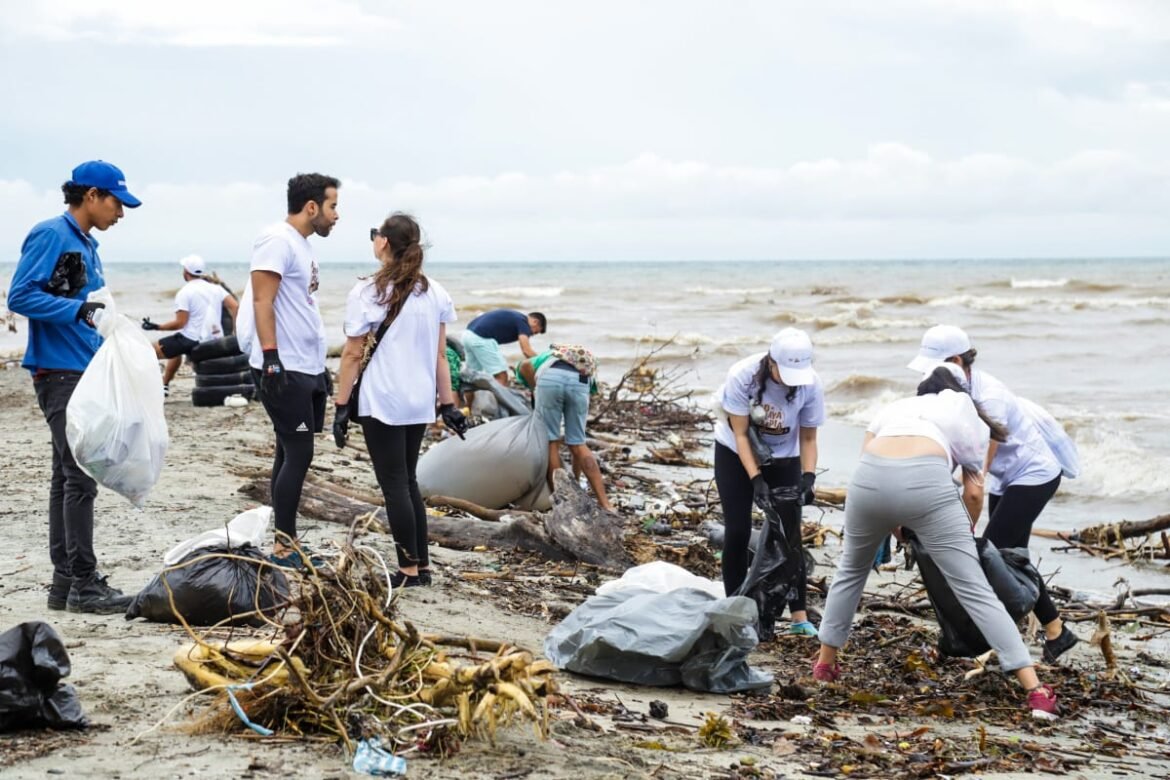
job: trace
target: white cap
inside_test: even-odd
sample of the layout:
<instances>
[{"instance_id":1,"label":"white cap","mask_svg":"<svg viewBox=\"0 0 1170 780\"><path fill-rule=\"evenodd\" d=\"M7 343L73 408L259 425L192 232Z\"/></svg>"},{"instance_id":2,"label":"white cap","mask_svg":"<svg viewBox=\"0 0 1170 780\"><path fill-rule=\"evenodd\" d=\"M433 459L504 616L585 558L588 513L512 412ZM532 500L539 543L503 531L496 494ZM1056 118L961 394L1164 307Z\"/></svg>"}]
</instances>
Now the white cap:
<instances>
[{"instance_id":1,"label":"white cap","mask_svg":"<svg viewBox=\"0 0 1170 780\"><path fill-rule=\"evenodd\" d=\"M924 380L930 377L939 366L943 367L949 371L964 390L970 391L969 380L963 368L954 363L946 362L932 365L923 372L922 379Z\"/></svg>"},{"instance_id":2,"label":"white cap","mask_svg":"<svg viewBox=\"0 0 1170 780\"><path fill-rule=\"evenodd\" d=\"M970 341L966 333L958 327L949 325L937 325L927 330L922 339L919 353L906 367L920 373L927 373L935 367L945 362L952 357L963 354L971 349Z\"/></svg>"},{"instance_id":3,"label":"white cap","mask_svg":"<svg viewBox=\"0 0 1170 780\"><path fill-rule=\"evenodd\" d=\"M809 336L803 331L792 327L779 331L773 338L769 348L769 354L778 367L781 379L785 385L792 387L813 384L817 375L812 367L813 349Z\"/></svg>"},{"instance_id":4,"label":"white cap","mask_svg":"<svg viewBox=\"0 0 1170 780\"><path fill-rule=\"evenodd\" d=\"M202 276L206 273L204 260L200 256L192 254L185 257L180 260L180 264L185 271L193 276Z\"/></svg>"}]
</instances>

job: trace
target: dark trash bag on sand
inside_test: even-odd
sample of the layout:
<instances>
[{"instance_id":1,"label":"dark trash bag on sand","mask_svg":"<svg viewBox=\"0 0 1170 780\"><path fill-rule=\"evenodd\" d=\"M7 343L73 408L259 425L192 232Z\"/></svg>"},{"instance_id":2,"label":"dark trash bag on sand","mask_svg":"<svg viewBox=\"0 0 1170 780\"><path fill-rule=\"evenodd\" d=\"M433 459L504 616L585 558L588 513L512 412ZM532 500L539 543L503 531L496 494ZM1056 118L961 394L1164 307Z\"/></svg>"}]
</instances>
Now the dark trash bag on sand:
<instances>
[{"instance_id":1,"label":"dark trash bag on sand","mask_svg":"<svg viewBox=\"0 0 1170 780\"><path fill-rule=\"evenodd\" d=\"M756 616L753 602L739 597L719 598L697 588L680 588L665 592L631 588L592 596L574 610L545 637L544 653L557 667L581 674L643 685L660 686L683 685L692 690L722 693L769 689L773 676L747 665L747 657L758 641L754 628Z\"/></svg>"},{"instance_id":2,"label":"dark trash bag on sand","mask_svg":"<svg viewBox=\"0 0 1170 780\"><path fill-rule=\"evenodd\" d=\"M88 724L74 688L59 681L70 674L71 664L63 642L51 625L41 621L30 621L18 625L0 635L0 732L46 727L55 728L85 728Z\"/></svg>"},{"instance_id":3,"label":"dark trash bag on sand","mask_svg":"<svg viewBox=\"0 0 1170 780\"><path fill-rule=\"evenodd\" d=\"M783 613L795 588L803 554L800 538L790 539L785 531L785 525L799 530L801 510L797 488L775 488L771 493L771 506L762 508L765 518L746 578L734 595L748 597L756 603L758 612L757 634L762 642L773 639L776 618Z\"/></svg>"},{"instance_id":4,"label":"dark trash bag on sand","mask_svg":"<svg viewBox=\"0 0 1170 780\"><path fill-rule=\"evenodd\" d=\"M955 596L944 575L930 557L920 541L908 530L904 535L912 551L940 627L939 651L949 657L976 657L991 649L981 632ZM1023 548L998 549L984 538L976 539L980 563L992 588L1013 620L1019 621L1032 611L1039 596L1041 576L1029 560L1027 550Z\"/></svg>"},{"instance_id":5,"label":"dark trash bag on sand","mask_svg":"<svg viewBox=\"0 0 1170 780\"><path fill-rule=\"evenodd\" d=\"M210 626L229 620L232 625L263 625L264 621L256 611L271 615L288 602L289 590L287 579L280 570L270 565L259 565L267 558L251 544L238 547L220 545L195 549L157 575L141 590L127 609L126 620L141 617L153 622L180 623L172 608L168 585L176 608L189 625Z\"/></svg>"}]
</instances>

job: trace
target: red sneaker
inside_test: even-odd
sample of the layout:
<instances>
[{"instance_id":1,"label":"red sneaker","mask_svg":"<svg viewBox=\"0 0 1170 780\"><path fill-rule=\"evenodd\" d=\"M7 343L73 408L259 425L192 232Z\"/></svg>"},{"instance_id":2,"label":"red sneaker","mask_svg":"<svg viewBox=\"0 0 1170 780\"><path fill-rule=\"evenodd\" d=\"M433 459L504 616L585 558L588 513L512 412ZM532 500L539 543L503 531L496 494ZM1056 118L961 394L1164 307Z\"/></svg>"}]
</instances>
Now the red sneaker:
<instances>
[{"instance_id":1,"label":"red sneaker","mask_svg":"<svg viewBox=\"0 0 1170 780\"><path fill-rule=\"evenodd\" d=\"M816 681L821 682L828 683L837 681L841 673L841 669L839 663L827 664L819 662L814 662L813 669L813 677Z\"/></svg>"},{"instance_id":2,"label":"red sneaker","mask_svg":"<svg viewBox=\"0 0 1170 780\"><path fill-rule=\"evenodd\" d=\"M1036 719L1050 721L1058 719L1058 713L1057 698L1052 688L1047 685L1041 685L1027 692L1027 705L1031 711L1032 717Z\"/></svg>"}]
</instances>

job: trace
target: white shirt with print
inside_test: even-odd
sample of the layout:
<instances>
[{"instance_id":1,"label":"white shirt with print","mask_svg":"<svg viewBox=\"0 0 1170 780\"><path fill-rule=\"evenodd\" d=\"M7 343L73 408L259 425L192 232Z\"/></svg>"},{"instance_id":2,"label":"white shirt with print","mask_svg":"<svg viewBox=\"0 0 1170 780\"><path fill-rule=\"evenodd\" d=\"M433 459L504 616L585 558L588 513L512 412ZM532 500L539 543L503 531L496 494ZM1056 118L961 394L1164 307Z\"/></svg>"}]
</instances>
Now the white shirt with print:
<instances>
[{"instance_id":1,"label":"white shirt with print","mask_svg":"<svg viewBox=\"0 0 1170 780\"><path fill-rule=\"evenodd\" d=\"M1061 467L1033 420L1010 389L995 377L980 370L971 369L971 395L987 415L1007 428L1008 440L998 445L989 469L988 492L998 494L1011 485L1027 486L1044 484L1052 480L1061 473Z\"/></svg>"},{"instance_id":2,"label":"white shirt with print","mask_svg":"<svg viewBox=\"0 0 1170 780\"><path fill-rule=\"evenodd\" d=\"M456 312L450 294L437 282L429 278L426 292L417 290L409 297L377 347L360 381L359 416L371 416L388 425L408 425L434 422L437 388L436 373L440 325L457 321ZM346 337L358 337L377 330L386 317L386 307L376 301L377 293L372 278L358 282L347 295L344 329Z\"/></svg>"},{"instance_id":3,"label":"white shirt with print","mask_svg":"<svg viewBox=\"0 0 1170 780\"><path fill-rule=\"evenodd\" d=\"M282 278L274 302L277 347L284 370L316 376L325 370L326 336L317 301L318 265L310 244L295 228L286 222L281 222L266 229L257 239L254 245L250 270L274 272ZM241 344L250 343L250 365L257 370L263 367L262 345L254 333L254 312L251 305L251 286L249 281L245 294L246 310L241 311Z\"/></svg>"},{"instance_id":4,"label":"white shirt with print","mask_svg":"<svg viewBox=\"0 0 1170 780\"><path fill-rule=\"evenodd\" d=\"M225 289L204 279L191 279L179 290L175 297L176 311L185 311L189 314L187 323L178 333L195 341L203 341L218 334L222 335L220 320L222 313L222 303L227 294Z\"/></svg>"},{"instance_id":5,"label":"white shirt with print","mask_svg":"<svg viewBox=\"0 0 1170 780\"><path fill-rule=\"evenodd\" d=\"M764 425L758 426L761 440L769 447L773 458L797 457L800 452L799 432L802 427L815 429L825 422L825 411L823 385L818 375L811 385L798 386L792 400L786 400L790 388L778 384L769 374L761 401L766 414ZM737 362L729 371L725 383L716 394L723 410L732 415L748 416L758 391L754 378L766 353L759 353ZM738 453L735 437L728 420L720 415L715 427L715 440Z\"/></svg>"}]
</instances>

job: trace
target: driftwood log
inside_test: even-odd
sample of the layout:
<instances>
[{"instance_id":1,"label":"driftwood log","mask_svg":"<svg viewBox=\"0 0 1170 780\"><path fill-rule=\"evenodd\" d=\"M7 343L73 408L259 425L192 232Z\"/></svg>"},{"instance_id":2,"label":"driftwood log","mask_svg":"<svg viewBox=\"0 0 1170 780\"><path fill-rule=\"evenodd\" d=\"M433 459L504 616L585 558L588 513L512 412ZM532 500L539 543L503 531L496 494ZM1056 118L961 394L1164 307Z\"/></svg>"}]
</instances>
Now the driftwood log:
<instances>
[{"instance_id":1,"label":"driftwood log","mask_svg":"<svg viewBox=\"0 0 1170 780\"><path fill-rule=\"evenodd\" d=\"M1143 521L1123 521L1116 523L1095 525L1078 531L1066 532L1044 529L1033 529L1033 535L1049 539L1070 541L1099 546L1115 545L1123 539L1139 537L1170 528L1170 514L1165 514Z\"/></svg>"},{"instance_id":2,"label":"driftwood log","mask_svg":"<svg viewBox=\"0 0 1170 780\"><path fill-rule=\"evenodd\" d=\"M620 572L634 564L624 545L624 527L620 517L603 511L566 471L560 469L554 476L553 510L545 513L503 512L499 522L428 514L428 528L430 540L448 548L463 550L482 548L533 552L551 560L589 563L608 570ZM388 529L385 508L332 490L327 480L315 480L304 485L299 513L316 520L350 526L357 517L372 514L384 530ZM257 478L240 487L240 493L263 503L270 502L270 485L266 478Z\"/></svg>"}]
</instances>

